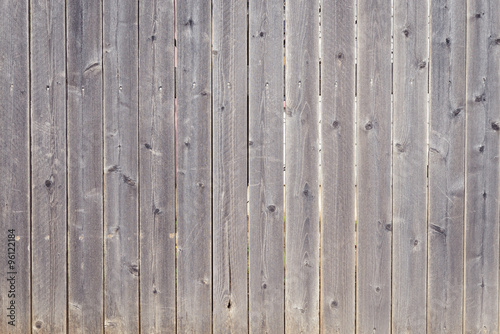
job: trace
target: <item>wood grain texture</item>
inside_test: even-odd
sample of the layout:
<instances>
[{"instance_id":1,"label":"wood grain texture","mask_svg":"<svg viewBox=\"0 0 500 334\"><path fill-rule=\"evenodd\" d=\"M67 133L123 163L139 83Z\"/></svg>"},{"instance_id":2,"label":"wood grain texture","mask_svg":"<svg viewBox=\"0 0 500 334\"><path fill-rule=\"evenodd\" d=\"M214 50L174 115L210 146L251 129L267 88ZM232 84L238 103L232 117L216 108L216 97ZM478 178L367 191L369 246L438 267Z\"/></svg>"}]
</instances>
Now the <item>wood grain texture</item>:
<instances>
[{"instance_id":1,"label":"wood grain texture","mask_svg":"<svg viewBox=\"0 0 500 334\"><path fill-rule=\"evenodd\" d=\"M138 231L139 227L138 206L138 59L138 8L137 1L129 0L124 1L106 0L103 4L103 9L104 113L104 195L105 261L104 266L105 288L105 330L110 333L139 332L139 266Z\"/></svg>"},{"instance_id":2,"label":"wood grain texture","mask_svg":"<svg viewBox=\"0 0 500 334\"><path fill-rule=\"evenodd\" d=\"M175 92L174 77L174 0L166 1L149 0L139 2L139 106L141 111L139 115L140 185L140 256L141 266L140 291L141 333L175 333L176 328L175 271L176 256L175 251L175 195L174 96Z\"/></svg>"},{"instance_id":3,"label":"wood grain texture","mask_svg":"<svg viewBox=\"0 0 500 334\"><path fill-rule=\"evenodd\" d=\"M283 22L284 10L282 1L251 1L249 9L249 145L249 309L249 324L251 333L284 333L284 265L283 261L284 243L283 221L284 217L283 133L283 118L284 114L283 103L284 82L283 61Z\"/></svg>"},{"instance_id":4,"label":"wood grain texture","mask_svg":"<svg viewBox=\"0 0 500 334\"><path fill-rule=\"evenodd\" d=\"M499 271L499 207L498 203L499 191L499 142L500 120L499 112L500 104L500 21L498 14L500 10L500 3L496 0L468 0L467 5L467 78L466 87L467 91L466 122L466 219L465 262L465 333L499 333L499 293L498 289Z\"/></svg>"},{"instance_id":5,"label":"wood grain texture","mask_svg":"<svg viewBox=\"0 0 500 334\"><path fill-rule=\"evenodd\" d=\"M31 13L31 126L32 154L31 158L32 176L32 296L32 313L33 333L65 333L67 329L67 295L66 286L67 270L66 263L67 245L66 240L67 232L66 225L66 104L66 54L65 35L65 2L60 0L48 1L32 0L30 4Z\"/></svg>"},{"instance_id":6,"label":"wood grain texture","mask_svg":"<svg viewBox=\"0 0 500 334\"><path fill-rule=\"evenodd\" d=\"M177 333L212 333L212 253L211 230L212 226L211 185L211 70L211 2L195 0L177 1L177 30L178 62L176 76L177 116L177 234Z\"/></svg>"},{"instance_id":7,"label":"wood grain texture","mask_svg":"<svg viewBox=\"0 0 500 334\"><path fill-rule=\"evenodd\" d=\"M286 255L285 294L285 330L291 333L319 333L319 183L319 63L319 2L292 0L286 3L285 15L286 27L286 67L285 71L286 101L286 202L286 234L285 251Z\"/></svg>"},{"instance_id":8,"label":"wood grain texture","mask_svg":"<svg viewBox=\"0 0 500 334\"><path fill-rule=\"evenodd\" d=\"M424 333L426 329L427 237L427 133L428 129L427 120L428 64L428 7L426 1L400 1L394 3L394 45L393 90L394 111L393 116L393 213L392 290L392 332L396 333L407 332Z\"/></svg>"},{"instance_id":9,"label":"wood grain texture","mask_svg":"<svg viewBox=\"0 0 500 334\"><path fill-rule=\"evenodd\" d=\"M0 240L0 245L2 252L2 259L0 267L0 305L1 309L0 328L0 333L27 333L31 331L30 296L30 240L30 128L29 105L30 98L29 61L29 1L15 2L4 0L0 0L0 32L2 37L0 41L0 110L0 178L0 226L2 233ZM9 297L11 286L7 272L13 272L8 266L8 246L12 248L8 243L8 229L15 229L15 298ZM8 322L14 320L7 317L7 308L11 306L11 301L15 301L15 322L13 327Z\"/></svg>"},{"instance_id":10,"label":"wood grain texture","mask_svg":"<svg viewBox=\"0 0 500 334\"><path fill-rule=\"evenodd\" d=\"M464 208L465 182L464 178L465 118L465 50L466 0L435 0L431 2L430 66L430 140L429 163L429 209L428 244L428 293L427 332L432 333L461 333L463 326L463 272Z\"/></svg>"},{"instance_id":11,"label":"wood grain texture","mask_svg":"<svg viewBox=\"0 0 500 334\"><path fill-rule=\"evenodd\" d=\"M358 333L389 333L391 329L391 232L392 228L391 213L391 91L392 87L391 68L391 0L358 0L358 23L357 108L357 167L358 206L357 257L357 309L356 324Z\"/></svg>"},{"instance_id":12,"label":"wood grain texture","mask_svg":"<svg viewBox=\"0 0 500 334\"><path fill-rule=\"evenodd\" d=\"M102 135L103 109L102 94L103 85L102 78L102 47L101 2L97 0L88 1L82 0L67 2L67 115L68 171L68 333L104 333L103 286L103 162Z\"/></svg>"},{"instance_id":13,"label":"wood grain texture","mask_svg":"<svg viewBox=\"0 0 500 334\"><path fill-rule=\"evenodd\" d=\"M240 0L214 0L212 8L213 53L212 51L213 105L212 117L213 127L213 283L213 333L229 332L238 333L248 332L247 266L247 24L247 3Z\"/></svg>"},{"instance_id":14,"label":"wood grain texture","mask_svg":"<svg viewBox=\"0 0 500 334\"><path fill-rule=\"evenodd\" d=\"M322 186L321 221L321 331L327 333L355 333L355 327L355 10L354 3L349 0L336 1L323 0L321 8L321 97L321 136L322 140L321 157Z\"/></svg>"}]
</instances>

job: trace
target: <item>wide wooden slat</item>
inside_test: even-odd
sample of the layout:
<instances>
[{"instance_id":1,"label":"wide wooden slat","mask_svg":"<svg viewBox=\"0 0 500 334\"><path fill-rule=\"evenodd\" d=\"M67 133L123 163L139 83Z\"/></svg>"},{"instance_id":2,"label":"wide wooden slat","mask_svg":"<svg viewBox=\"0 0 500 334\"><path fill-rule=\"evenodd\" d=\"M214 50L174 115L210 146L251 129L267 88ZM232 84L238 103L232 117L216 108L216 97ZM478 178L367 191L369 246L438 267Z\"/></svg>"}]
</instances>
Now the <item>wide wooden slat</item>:
<instances>
[{"instance_id":1,"label":"wide wooden slat","mask_svg":"<svg viewBox=\"0 0 500 334\"><path fill-rule=\"evenodd\" d=\"M137 2L132 0L118 1L105 0L103 4L104 110L104 202L105 261L104 266L105 288L105 332L116 333L130 332L134 333L139 331L139 300L138 197L138 38L138 9Z\"/></svg>"},{"instance_id":2,"label":"wide wooden slat","mask_svg":"<svg viewBox=\"0 0 500 334\"><path fill-rule=\"evenodd\" d=\"M284 217L283 132L283 118L284 114L283 103L284 84L283 69L283 1L250 1L249 14L249 165L249 324L251 333L284 333L284 265L283 261L284 241L283 221Z\"/></svg>"},{"instance_id":3,"label":"wide wooden slat","mask_svg":"<svg viewBox=\"0 0 500 334\"><path fill-rule=\"evenodd\" d=\"M357 308L356 325L358 333L389 333L391 329L391 233L392 229L391 212L391 91L392 87L391 64L391 0L358 0L358 20L357 109L357 187L358 191L357 272Z\"/></svg>"},{"instance_id":4,"label":"wide wooden slat","mask_svg":"<svg viewBox=\"0 0 500 334\"><path fill-rule=\"evenodd\" d=\"M212 117L213 127L213 283L213 333L229 332L242 333L248 331L247 269L247 111L247 3L240 0L214 0L212 9L213 53L212 51L213 105Z\"/></svg>"},{"instance_id":5,"label":"wide wooden slat","mask_svg":"<svg viewBox=\"0 0 500 334\"><path fill-rule=\"evenodd\" d=\"M177 333L212 333L212 280L211 223L212 219L211 196L211 36L211 3L206 1L186 0L177 2L177 44L178 45L176 79L177 113L177 231Z\"/></svg>"},{"instance_id":6,"label":"wide wooden slat","mask_svg":"<svg viewBox=\"0 0 500 334\"><path fill-rule=\"evenodd\" d=\"M500 2L496 0L468 0L467 5L467 25L466 122L466 211L465 252L465 333L497 333L499 329L499 288L499 207L498 203L499 191L499 169L500 93L500 16Z\"/></svg>"},{"instance_id":7,"label":"wide wooden slat","mask_svg":"<svg viewBox=\"0 0 500 334\"><path fill-rule=\"evenodd\" d=\"M66 225L66 84L66 67L65 22L65 2L60 0L48 1L31 0L31 89L32 191L32 270L32 320L34 333L66 333L67 316L66 273L67 234Z\"/></svg>"},{"instance_id":8,"label":"wide wooden slat","mask_svg":"<svg viewBox=\"0 0 500 334\"><path fill-rule=\"evenodd\" d=\"M286 35L286 68L285 72L286 100L286 219L286 234L285 251L286 255L285 302L285 328L288 333L319 333L319 186L318 182L319 172L319 20L319 3L314 1L291 0L286 3L285 27Z\"/></svg>"},{"instance_id":9,"label":"wide wooden slat","mask_svg":"<svg viewBox=\"0 0 500 334\"><path fill-rule=\"evenodd\" d=\"M30 96L29 63L29 1L19 1L0 0L0 69L0 150L0 225L2 233L0 240L0 248L2 252L2 259L0 267L0 305L1 309L0 326L0 333L27 333L31 331L30 294L30 132L29 101ZM14 235L9 236L11 228Z\"/></svg>"},{"instance_id":10,"label":"wide wooden slat","mask_svg":"<svg viewBox=\"0 0 500 334\"><path fill-rule=\"evenodd\" d=\"M428 246L428 296L427 329L429 333L461 333L463 326L463 281L464 197L465 182L464 177L465 111L465 44L466 0L435 0L431 2L430 14L431 25L430 44L430 140L429 163L429 207Z\"/></svg>"}]
</instances>

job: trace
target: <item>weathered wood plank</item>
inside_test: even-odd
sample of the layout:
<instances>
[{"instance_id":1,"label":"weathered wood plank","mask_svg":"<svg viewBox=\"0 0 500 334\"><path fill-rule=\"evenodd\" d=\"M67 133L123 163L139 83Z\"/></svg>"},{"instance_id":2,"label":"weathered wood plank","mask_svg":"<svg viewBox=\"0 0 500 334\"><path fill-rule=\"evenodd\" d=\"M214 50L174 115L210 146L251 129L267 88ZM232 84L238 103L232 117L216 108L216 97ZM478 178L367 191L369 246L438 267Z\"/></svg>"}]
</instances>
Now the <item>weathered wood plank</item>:
<instances>
[{"instance_id":1,"label":"weathered wood plank","mask_svg":"<svg viewBox=\"0 0 500 334\"><path fill-rule=\"evenodd\" d=\"M32 0L30 4L31 12L31 126L32 154L31 158L32 176L32 295L32 320L34 333L65 333L67 329L66 260L67 249L66 236L66 194L66 57L65 28L65 1L59 0L46 1Z\"/></svg>"},{"instance_id":2,"label":"weathered wood plank","mask_svg":"<svg viewBox=\"0 0 500 334\"><path fill-rule=\"evenodd\" d=\"M30 96L29 63L29 1L16 2L5 0L0 0L0 32L2 37L0 41L0 98L2 102L0 106L0 177L0 225L2 233L0 240L0 248L2 252L2 258L0 268L0 305L1 309L0 328L0 333L27 333L31 331L30 293L30 133L29 100ZM15 254L7 248L12 248L12 238L15 240ZM10 238L9 229L14 229L15 237ZM8 263L10 257L14 257L15 263ZM13 282L15 292L10 292L12 287ZM15 321L13 326L9 321ZM15 276L13 281L10 276Z\"/></svg>"},{"instance_id":3,"label":"weathered wood plank","mask_svg":"<svg viewBox=\"0 0 500 334\"><path fill-rule=\"evenodd\" d=\"M391 96L392 83L391 68L391 0L358 0L358 53L357 76L358 117L357 126L357 178L358 197L357 266L357 308L356 325L358 333L389 333L391 329L391 232L392 228L391 213Z\"/></svg>"},{"instance_id":4,"label":"weathered wood plank","mask_svg":"<svg viewBox=\"0 0 500 334\"><path fill-rule=\"evenodd\" d=\"M140 182L140 255L141 267L140 290L141 332L146 333L175 333L176 328L175 297L175 263L176 259L175 248L175 195L174 96L175 92L174 77L174 0L165 1L150 0L139 2L139 106L141 111L139 115Z\"/></svg>"},{"instance_id":5,"label":"weathered wood plank","mask_svg":"<svg viewBox=\"0 0 500 334\"><path fill-rule=\"evenodd\" d=\"M428 6L426 1L395 1L394 6L394 42L393 93L394 108L393 119L393 197L392 304L392 333L408 332L425 333L426 329L427 244L427 159L428 155L427 142L428 45Z\"/></svg>"},{"instance_id":6,"label":"weathered wood plank","mask_svg":"<svg viewBox=\"0 0 500 334\"><path fill-rule=\"evenodd\" d=\"M212 226L211 185L211 72L211 3L206 1L187 0L177 2L177 27L178 65L176 74L177 118L177 231L178 235L177 244L177 333L212 333L212 273L211 230Z\"/></svg>"},{"instance_id":7,"label":"weathered wood plank","mask_svg":"<svg viewBox=\"0 0 500 334\"><path fill-rule=\"evenodd\" d=\"M468 0L467 5L467 77L466 136L466 218L465 261L465 333L497 333L499 329L499 280L499 207L498 203L499 191L499 144L500 118L498 112L500 108L500 22L500 4L499 0Z\"/></svg>"},{"instance_id":8,"label":"weathered wood plank","mask_svg":"<svg viewBox=\"0 0 500 334\"><path fill-rule=\"evenodd\" d=\"M118 2L109 0L103 2L104 106L104 210L105 244L104 254L105 300L105 332L116 333L130 332L134 333L139 331L139 281L138 216L138 28L138 10L137 1L130 0Z\"/></svg>"},{"instance_id":9,"label":"weathered wood plank","mask_svg":"<svg viewBox=\"0 0 500 334\"><path fill-rule=\"evenodd\" d=\"M248 332L247 271L247 103L247 3L240 0L214 0L212 9L213 53L212 52L213 104L212 120L213 124L213 281L213 333L231 332L240 333Z\"/></svg>"},{"instance_id":10,"label":"weathered wood plank","mask_svg":"<svg viewBox=\"0 0 500 334\"><path fill-rule=\"evenodd\" d=\"M251 333L284 333L284 265L283 261L284 243L283 218L284 220L283 131L283 95L284 89L283 56L283 18L284 14L283 1L250 1L249 14L249 190L249 324Z\"/></svg>"},{"instance_id":11,"label":"weathered wood plank","mask_svg":"<svg viewBox=\"0 0 500 334\"><path fill-rule=\"evenodd\" d=\"M285 72L286 100L286 174L285 178L286 188L286 240L285 251L286 255L285 304L285 327L287 332L294 333L302 332L307 333L319 333L319 183L319 28L319 2L292 0L286 3L285 15L286 27L286 68Z\"/></svg>"},{"instance_id":12,"label":"weathered wood plank","mask_svg":"<svg viewBox=\"0 0 500 334\"><path fill-rule=\"evenodd\" d=\"M432 333L461 333L463 326L463 278L464 198L465 182L464 178L465 116L465 48L466 0L433 0L431 4L430 14L431 25L430 44L430 140L429 163L429 202L428 255L428 293L427 332Z\"/></svg>"},{"instance_id":13,"label":"weathered wood plank","mask_svg":"<svg viewBox=\"0 0 500 334\"><path fill-rule=\"evenodd\" d=\"M321 331L327 333L355 333L355 327L355 121L355 4L350 0L335 1L331 0L322 0L321 12L321 136L322 140L321 153L322 191L321 216Z\"/></svg>"},{"instance_id":14,"label":"weathered wood plank","mask_svg":"<svg viewBox=\"0 0 500 334\"><path fill-rule=\"evenodd\" d=\"M67 2L67 107L68 193L68 333L100 333L104 332L103 285L103 175L102 124L103 120L102 107L102 47L101 2L97 0L81 0Z\"/></svg>"}]
</instances>

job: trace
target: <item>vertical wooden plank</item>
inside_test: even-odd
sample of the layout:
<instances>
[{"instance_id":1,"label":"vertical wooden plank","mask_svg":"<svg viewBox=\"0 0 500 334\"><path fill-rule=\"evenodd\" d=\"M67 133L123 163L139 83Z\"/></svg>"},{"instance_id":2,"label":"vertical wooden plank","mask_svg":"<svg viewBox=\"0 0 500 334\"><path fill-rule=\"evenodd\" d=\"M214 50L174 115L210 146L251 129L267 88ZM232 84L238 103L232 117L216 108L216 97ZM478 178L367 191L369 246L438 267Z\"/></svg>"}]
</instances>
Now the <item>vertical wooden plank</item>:
<instances>
[{"instance_id":1,"label":"vertical wooden plank","mask_svg":"<svg viewBox=\"0 0 500 334\"><path fill-rule=\"evenodd\" d=\"M212 114L213 128L213 276L213 329L214 333L229 332L242 333L248 331L247 274L247 69L247 2L239 0L214 0L213 5L213 51L212 55L213 71L213 110Z\"/></svg>"},{"instance_id":2,"label":"vertical wooden plank","mask_svg":"<svg viewBox=\"0 0 500 334\"><path fill-rule=\"evenodd\" d=\"M43 1L31 0L31 83L32 193L32 212L33 218L32 235L32 320L34 333L66 333L67 314L66 273L67 234L66 223L66 76L65 15L65 2L61 0Z\"/></svg>"},{"instance_id":3,"label":"vertical wooden plank","mask_svg":"<svg viewBox=\"0 0 500 334\"><path fill-rule=\"evenodd\" d=\"M393 216L392 329L393 333L409 332L424 333L426 329L427 246L427 113L428 71L428 7L426 1L394 1L394 53L393 80L394 84L393 145Z\"/></svg>"},{"instance_id":4,"label":"vertical wooden plank","mask_svg":"<svg viewBox=\"0 0 500 334\"><path fill-rule=\"evenodd\" d=\"M67 87L68 199L68 333L103 333L103 327L103 193L102 106L102 47L101 0L81 0L67 2Z\"/></svg>"},{"instance_id":5,"label":"vertical wooden plank","mask_svg":"<svg viewBox=\"0 0 500 334\"><path fill-rule=\"evenodd\" d=\"M319 178L319 43L319 2L292 0L286 3L285 15L286 27L286 67L285 71L286 101L286 221L285 318L285 327L287 332L293 333L297 332L312 333L319 332Z\"/></svg>"},{"instance_id":6,"label":"vertical wooden plank","mask_svg":"<svg viewBox=\"0 0 500 334\"><path fill-rule=\"evenodd\" d=\"M104 207L105 247L104 251L105 301L105 325L107 333L139 332L139 298L138 281L139 277L138 240L138 72L138 2L133 0L123 1L106 0L103 4L104 82L104 165L105 172Z\"/></svg>"},{"instance_id":7,"label":"vertical wooden plank","mask_svg":"<svg viewBox=\"0 0 500 334\"><path fill-rule=\"evenodd\" d=\"M0 32L2 37L0 41L0 98L2 102L0 106L0 173L1 177L0 182L0 223L2 234L0 245L2 252L2 259L0 267L0 306L2 310L0 320L0 333L26 333L31 331L30 294L30 160L29 75L29 2L25 1L18 2L0 0Z\"/></svg>"},{"instance_id":8,"label":"vertical wooden plank","mask_svg":"<svg viewBox=\"0 0 500 334\"><path fill-rule=\"evenodd\" d=\"M391 329L391 234L392 227L391 214L391 91L392 87L391 62L391 0L358 0L358 50L357 79L358 114L357 129L358 202L357 261L357 311L356 324L358 333L389 333Z\"/></svg>"},{"instance_id":9,"label":"vertical wooden plank","mask_svg":"<svg viewBox=\"0 0 500 334\"><path fill-rule=\"evenodd\" d=\"M498 203L499 191L499 143L500 117L498 112L500 107L500 21L498 14L500 10L500 2L496 0L468 0L467 5L467 71L466 148L466 223L465 256L465 333L497 333L499 329L499 293L498 289L499 241L499 207Z\"/></svg>"},{"instance_id":10,"label":"vertical wooden plank","mask_svg":"<svg viewBox=\"0 0 500 334\"><path fill-rule=\"evenodd\" d=\"M283 1L250 1L249 14L249 183L249 323L251 333L284 333L284 267L283 258L284 244L283 221L284 217L283 136L283 95L284 89L283 56L283 18L284 14Z\"/></svg>"},{"instance_id":11,"label":"vertical wooden plank","mask_svg":"<svg viewBox=\"0 0 500 334\"><path fill-rule=\"evenodd\" d=\"M323 0L321 8L321 125L322 148L321 155L322 188L321 221L321 331L327 333L355 333L355 327L355 11L354 2L350 0L335 1L331 0Z\"/></svg>"},{"instance_id":12,"label":"vertical wooden plank","mask_svg":"<svg viewBox=\"0 0 500 334\"><path fill-rule=\"evenodd\" d=\"M430 140L429 163L429 203L428 256L428 313L427 328L429 333L461 333L463 329L463 282L464 198L465 182L464 178L465 116L465 46L466 0L432 0L431 4L430 17L431 21L430 48Z\"/></svg>"},{"instance_id":13,"label":"vertical wooden plank","mask_svg":"<svg viewBox=\"0 0 500 334\"><path fill-rule=\"evenodd\" d=\"M175 176L174 117L174 1L147 0L139 2L139 104L141 112L139 114L140 184L140 257L141 269L140 290L141 332L146 333L175 333L176 327L175 298Z\"/></svg>"},{"instance_id":14,"label":"vertical wooden plank","mask_svg":"<svg viewBox=\"0 0 500 334\"><path fill-rule=\"evenodd\" d=\"M177 1L177 32L178 60L176 74L177 118L177 138L176 142L177 156L177 273L177 333L212 333L212 277L211 226L212 218L211 195L211 82L211 3L207 1L193 0Z\"/></svg>"}]
</instances>

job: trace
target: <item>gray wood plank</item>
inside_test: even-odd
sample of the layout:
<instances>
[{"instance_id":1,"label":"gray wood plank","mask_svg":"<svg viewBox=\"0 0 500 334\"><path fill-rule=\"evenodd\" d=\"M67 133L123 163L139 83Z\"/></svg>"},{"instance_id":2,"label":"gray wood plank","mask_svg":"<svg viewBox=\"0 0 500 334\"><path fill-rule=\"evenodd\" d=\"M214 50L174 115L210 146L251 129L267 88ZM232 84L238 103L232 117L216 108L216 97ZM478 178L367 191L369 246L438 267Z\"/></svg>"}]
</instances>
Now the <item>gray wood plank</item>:
<instances>
[{"instance_id":1,"label":"gray wood plank","mask_svg":"<svg viewBox=\"0 0 500 334\"><path fill-rule=\"evenodd\" d=\"M247 2L239 0L214 0L212 9L213 53L212 52L213 104L212 120L213 124L213 282L213 332L218 333L226 332L241 333L248 331L247 272L247 67Z\"/></svg>"},{"instance_id":2,"label":"gray wood plank","mask_svg":"<svg viewBox=\"0 0 500 334\"><path fill-rule=\"evenodd\" d=\"M355 44L355 4L350 0L335 1L331 0L323 0L321 7L321 138L321 178L322 182L321 215L321 331L327 333L355 333L355 328Z\"/></svg>"},{"instance_id":3,"label":"gray wood plank","mask_svg":"<svg viewBox=\"0 0 500 334\"><path fill-rule=\"evenodd\" d=\"M427 133L428 129L427 118L428 66L428 7L426 1L395 1L394 6L394 41L393 94L394 107L393 118L393 203L392 298L392 332L397 333L405 332L425 333L426 329L427 244Z\"/></svg>"},{"instance_id":4,"label":"gray wood plank","mask_svg":"<svg viewBox=\"0 0 500 334\"><path fill-rule=\"evenodd\" d=\"M496 0L468 0L467 5L467 78L466 89L467 93L466 120L466 207L465 268L465 333L497 333L499 329L499 292L498 288L499 242L499 169L500 93L500 19L498 15L500 11L500 2Z\"/></svg>"},{"instance_id":5,"label":"gray wood plank","mask_svg":"<svg viewBox=\"0 0 500 334\"><path fill-rule=\"evenodd\" d=\"M102 124L103 120L102 107L102 47L101 2L97 0L82 0L67 2L67 119L68 195L68 333L104 333L103 287L103 149Z\"/></svg>"},{"instance_id":6,"label":"gray wood plank","mask_svg":"<svg viewBox=\"0 0 500 334\"><path fill-rule=\"evenodd\" d=\"M357 308L356 325L358 333L389 333L391 329L391 232L392 228L391 213L391 91L392 87L391 68L391 0L358 0L358 22L357 107L357 187L358 195L357 266Z\"/></svg>"},{"instance_id":7,"label":"gray wood plank","mask_svg":"<svg viewBox=\"0 0 500 334\"><path fill-rule=\"evenodd\" d=\"M286 3L285 15L286 27L286 66L285 70L286 102L286 174L285 178L286 190L286 234L285 251L286 255L285 284L285 330L291 333L319 333L319 172L319 25L319 2L292 0Z\"/></svg>"},{"instance_id":8,"label":"gray wood plank","mask_svg":"<svg viewBox=\"0 0 500 334\"><path fill-rule=\"evenodd\" d=\"M110 333L139 332L139 266L138 231L139 227L138 206L138 59L138 10L137 1L128 0L119 2L115 1L103 1L103 11L104 113L104 217L105 238L104 259L105 295L105 330Z\"/></svg>"},{"instance_id":9,"label":"gray wood plank","mask_svg":"<svg viewBox=\"0 0 500 334\"><path fill-rule=\"evenodd\" d=\"M140 291L141 333L176 333L175 292L175 263L176 259L175 248L175 190L174 101L175 88L174 83L174 0L159 2L151 0L139 2L139 106L141 111L139 115L139 132L140 166L139 174L140 192L140 260L141 266Z\"/></svg>"},{"instance_id":10,"label":"gray wood plank","mask_svg":"<svg viewBox=\"0 0 500 334\"><path fill-rule=\"evenodd\" d=\"M463 282L464 198L465 182L464 178L465 116L465 46L466 0L435 0L431 2L430 14L431 25L430 44L430 140L429 163L429 205L428 248L428 293L427 332L432 333L461 333L463 328Z\"/></svg>"},{"instance_id":11,"label":"gray wood plank","mask_svg":"<svg viewBox=\"0 0 500 334\"><path fill-rule=\"evenodd\" d=\"M250 1L249 14L249 154L249 327L250 333L284 333L284 265L283 261L284 243L284 220L283 129L283 118L284 114L283 103L284 83L283 60L283 22L284 14L283 1L261 1Z\"/></svg>"},{"instance_id":12,"label":"gray wood plank","mask_svg":"<svg viewBox=\"0 0 500 334\"><path fill-rule=\"evenodd\" d=\"M0 106L0 177L0 225L3 235L0 241L0 246L2 250L2 259L0 267L0 305L1 309L0 328L0 333L27 333L31 331L30 296L30 153L30 132L29 101L30 97L29 64L29 1L16 2L0 0L0 32L2 37L0 41L0 98L2 102ZM11 292L11 285L10 276L14 276L15 292ZM14 236L9 236L9 229L15 229ZM7 263L11 259L16 263ZM7 311L10 306L11 310Z\"/></svg>"},{"instance_id":13,"label":"gray wood plank","mask_svg":"<svg viewBox=\"0 0 500 334\"><path fill-rule=\"evenodd\" d=\"M177 235L177 333L212 333L212 261L211 234L212 230L211 181L211 65L211 2L194 0L177 1L177 32L178 60L176 74L177 118Z\"/></svg>"},{"instance_id":14,"label":"gray wood plank","mask_svg":"<svg viewBox=\"0 0 500 334\"><path fill-rule=\"evenodd\" d=\"M66 260L67 248L66 237L67 233L66 226L66 87L66 57L65 30L65 1L59 0L46 1L32 0L30 4L31 12L31 129L32 205L32 320L34 333L63 333L67 331Z\"/></svg>"}]
</instances>

